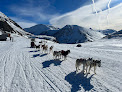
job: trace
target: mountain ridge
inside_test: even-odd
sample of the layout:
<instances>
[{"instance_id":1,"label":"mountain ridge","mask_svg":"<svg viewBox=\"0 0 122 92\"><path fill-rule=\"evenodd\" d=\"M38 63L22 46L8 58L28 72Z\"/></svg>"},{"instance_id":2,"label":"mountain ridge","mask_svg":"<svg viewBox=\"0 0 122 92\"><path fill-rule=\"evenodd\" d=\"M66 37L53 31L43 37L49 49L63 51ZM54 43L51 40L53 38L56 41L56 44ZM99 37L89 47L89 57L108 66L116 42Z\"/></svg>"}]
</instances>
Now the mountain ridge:
<instances>
[{"instance_id":1,"label":"mountain ridge","mask_svg":"<svg viewBox=\"0 0 122 92\"><path fill-rule=\"evenodd\" d=\"M62 28L58 29L60 28L55 28L55 27L48 25L40 24L35 26L34 26L29 29L31 29L30 31L32 32L29 32L34 34L38 35L36 34L40 35L44 35L56 37L56 38L59 43L81 43L89 41L91 42L93 41L101 38L105 36L99 32L96 31L92 29L93 30L89 29L76 25L67 25ZM34 31L37 30L37 32ZM54 29L51 29L52 28ZM44 30L41 30L42 29Z\"/></svg>"},{"instance_id":2,"label":"mountain ridge","mask_svg":"<svg viewBox=\"0 0 122 92\"><path fill-rule=\"evenodd\" d=\"M35 35L40 35L40 34L49 30L55 30L59 29L54 27L54 26L42 24L38 24L38 25L33 26L29 28L25 28L24 30L31 33Z\"/></svg>"},{"instance_id":3,"label":"mountain ridge","mask_svg":"<svg viewBox=\"0 0 122 92\"><path fill-rule=\"evenodd\" d=\"M0 28L2 32L5 32L16 33L20 35L31 34L23 30L21 26L20 26L14 21L5 15L4 13L0 12Z\"/></svg>"},{"instance_id":4,"label":"mountain ridge","mask_svg":"<svg viewBox=\"0 0 122 92\"><path fill-rule=\"evenodd\" d=\"M81 43L89 41L90 42L94 41L103 37L105 36L99 32L93 30L87 29L83 27L81 27L77 25L67 25L61 29L59 29L59 30L55 35L54 33L54 37L56 37L56 39L57 39L59 43Z\"/></svg>"}]
</instances>

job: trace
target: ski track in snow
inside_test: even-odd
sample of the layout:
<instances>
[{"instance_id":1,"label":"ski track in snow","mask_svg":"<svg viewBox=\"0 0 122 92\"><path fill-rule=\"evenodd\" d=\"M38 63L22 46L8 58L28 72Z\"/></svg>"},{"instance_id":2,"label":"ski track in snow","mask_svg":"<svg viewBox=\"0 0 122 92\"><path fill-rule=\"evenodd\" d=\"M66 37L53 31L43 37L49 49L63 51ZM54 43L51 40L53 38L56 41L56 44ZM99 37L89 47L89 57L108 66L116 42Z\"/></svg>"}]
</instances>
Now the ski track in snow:
<instances>
[{"instance_id":1,"label":"ski track in snow","mask_svg":"<svg viewBox=\"0 0 122 92\"><path fill-rule=\"evenodd\" d=\"M122 84L122 73L120 72L122 68L122 61L121 53L122 55L121 44L121 40L114 39L109 42L106 40L102 40L90 43L84 43L83 42L82 47L78 48L75 44L59 44L48 41L48 43L47 41L48 46L54 45L54 50L58 51L59 50L66 50L70 48L71 52L68 56L66 61L58 60L54 60L52 54L53 53L47 54L43 53L33 48L29 48L30 46L30 40L22 37L14 37L14 42L10 42L8 41L4 42L0 42L0 92L78 92L76 91L82 92L87 91L94 92L92 91L101 92L121 92L122 90L121 86ZM87 57L92 57L95 59L101 59L102 61L102 67L98 68L97 67L96 73L98 74L94 75L93 70L92 68L91 73L91 74L87 75L83 75L80 71L82 70L82 66L79 68L81 69L76 75L75 68L75 63L76 59L81 58L89 58Z\"/></svg>"}]
</instances>

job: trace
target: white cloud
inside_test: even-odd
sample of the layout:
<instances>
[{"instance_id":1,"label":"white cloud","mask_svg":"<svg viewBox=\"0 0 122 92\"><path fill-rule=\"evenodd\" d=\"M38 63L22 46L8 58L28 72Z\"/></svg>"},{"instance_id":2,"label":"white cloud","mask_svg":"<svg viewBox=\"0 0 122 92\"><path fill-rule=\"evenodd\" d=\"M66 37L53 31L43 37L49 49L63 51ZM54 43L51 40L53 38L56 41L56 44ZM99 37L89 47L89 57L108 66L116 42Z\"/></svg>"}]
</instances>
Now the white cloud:
<instances>
[{"instance_id":1,"label":"white cloud","mask_svg":"<svg viewBox=\"0 0 122 92\"><path fill-rule=\"evenodd\" d=\"M32 20L38 22L44 22L50 20L50 19L55 17L59 14L55 13L56 12L52 9L53 7L49 4L51 3L47 0L36 0L38 1L32 0L24 0L28 2L26 3L25 3L19 6L18 5L14 5L10 6L11 11L15 13L16 15L20 17L23 17L28 18L26 17L31 18L28 20Z\"/></svg>"},{"instance_id":2,"label":"white cloud","mask_svg":"<svg viewBox=\"0 0 122 92\"><path fill-rule=\"evenodd\" d=\"M37 1L33 0L24 0L26 1L23 1L27 3L23 3L19 5L14 5L10 6L10 10L14 13L17 15L16 16L12 16L11 19L15 20L18 24L24 28L30 27L37 24L38 23L48 23L48 21L52 18L56 17L56 16L59 14L55 13L54 9L52 9L53 7L51 6L49 1L47 0L35 0Z\"/></svg>"},{"instance_id":3,"label":"white cloud","mask_svg":"<svg viewBox=\"0 0 122 92\"><path fill-rule=\"evenodd\" d=\"M35 23L23 22L17 22L20 26L24 28L28 28L33 26L37 24Z\"/></svg>"},{"instance_id":4,"label":"white cloud","mask_svg":"<svg viewBox=\"0 0 122 92\"><path fill-rule=\"evenodd\" d=\"M84 6L76 10L65 14L57 17L50 20L50 24L51 24L58 27L62 27L66 25L78 25L89 28L92 27L94 29L106 29L110 28L118 30L122 29L122 25L121 27L122 21L122 3L114 7L110 8L110 10L108 13L108 6L109 0L99 0L95 3L95 7L94 9L93 4ZM96 15L95 12L96 12L95 9L96 9L98 13Z\"/></svg>"},{"instance_id":5,"label":"white cloud","mask_svg":"<svg viewBox=\"0 0 122 92\"><path fill-rule=\"evenodd\" d=\"M26 28L31 27L35 25L37 25L37 23L25 20L15 17L9 17L13 20L17 22L15 23L18 23L22 28Z\"/></svg>"}]
</instances>

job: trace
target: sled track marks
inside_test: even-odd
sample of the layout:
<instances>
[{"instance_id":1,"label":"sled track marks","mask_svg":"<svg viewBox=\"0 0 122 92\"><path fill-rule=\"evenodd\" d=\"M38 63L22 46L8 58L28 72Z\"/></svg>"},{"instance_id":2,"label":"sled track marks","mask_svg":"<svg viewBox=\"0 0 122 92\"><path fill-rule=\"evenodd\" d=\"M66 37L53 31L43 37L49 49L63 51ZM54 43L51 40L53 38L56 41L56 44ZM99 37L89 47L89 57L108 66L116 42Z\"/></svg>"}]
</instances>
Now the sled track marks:
<instances>
[{"instance_id":1,"label":"sled track marks","mask_svg":"<svg viewBox=\"0 0 122 92\"><path fill-rule=\"evenodd\" d=\"M70 86L69 83L67 83L66 81L64 81L65 80L60 77L61 76L61 74L65 76L62 76L63 77L65 78L66 75L68 74L65 72L65 70L59 65L60 68L58 68L59 72L58 72L60 75L56 74L56 72L51 71L51 68L49 67L44 69L37 66L36 66L39 69L39 71L41 71L50 80L51 79L51 82L53 82L53 84L55 84L57 88L60 88L60 91L62 91L62 92L67 92L67 90L69 91ZM40 63L39 63L40 61L39 62L34 62L36 65L40 65ZM38 61L38 59L34 58L35 59L35 61ZM50 59L48 55L48 59ZM67 89L64 89L64 87ZM44 60L42 60L43 62ZM42 69L42 70L40 70L40 69ZM61 72L59 73L59 72ZM60 73L62 73L60 74ZM61 84L59 85L59 84ZM51 61L50 61L51 62Z\"/></svg>"},{"instance_id":2,"label":"sled track marks","mask_svg":"<svg viewBox=\"0 0 122 92\"><path fill-rule=\"evenodd\" d=\"M45 80L55 91L56 92L62 92L50 79L39 69L31 62L31 63L38 72Z\"/></svg>"},{"instance_id":3,"label":"sled track marks","mask_svg":"<svg viewBox=\"0 0 122 92\"><path fill-rule=\"evenodd\" d=\"M24 55L26 59L29 59L27 61L29 61L31 67L36 71L37 71L40 76L44 79L47 84L48 82L48 86L49 84L51 88L56 92L62 92L53 82L53 81L48 78L49 77L45 75L43 71L42 71L35 65L33 60L30 59L31 57L29 55L25 54L26 55L22 54ZM39 78L40 78L40 77L39 76Z\"/></svg>"},{"instance_id":4,"label":"sled track marks","mask_svg":"<svg viewBox=\"0 0 122 92\"><path fill-rule=\"evenodd\" d=\"M1 75L2 81L4 83L0 83L3 85L0 85L2 88L0 90L1 92L5 92L5 91L7 88L5 84L6 82L6 66L9 60L11 60L10 56L11 50L13 47L11 47L4 52L2 54L0 58L0 64L1 64L0 68L3 68L1 69L2 71L0 72L3 72L3 75Z\"/></svg>"}]
</instances>

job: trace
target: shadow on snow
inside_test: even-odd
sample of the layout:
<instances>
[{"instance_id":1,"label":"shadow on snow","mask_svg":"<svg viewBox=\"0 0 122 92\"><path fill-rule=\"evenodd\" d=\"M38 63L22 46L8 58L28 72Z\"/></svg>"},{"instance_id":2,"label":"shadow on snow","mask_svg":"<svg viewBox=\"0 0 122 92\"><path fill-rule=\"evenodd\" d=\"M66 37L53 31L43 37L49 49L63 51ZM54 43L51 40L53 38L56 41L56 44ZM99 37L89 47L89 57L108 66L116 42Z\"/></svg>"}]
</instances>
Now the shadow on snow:
<instances>
[{"instance_id":1,"label":"shadow on snow","mask_svg":"<svg viewBox=\"0 0 122 92\"><path fill-rule=\"evenodd\" d=\"M93 87L94 86L90 84L90 81L93 75L91 75L88 79L86 74L85 76L83 73L80 73L76 74L76 72L72 72L66 76L65 79L65 80L71 84L72 85L71 92L76 92L81 89L81 85L85 91L90 91Z\"/></svg>"},{"instance_id":2,"label":"shadow on snow","mask_svg":"<svg viewBox=\"0 0 122 92\"><path fill-rule=\"evenodd\" d=\"M37 56L42 57L48 55L46 54L41 54L43 55L38 54L34 54L32 58L39 57Z\"/></svg>"},{"instance_id":3,"label":"shadow on snow","mask_svg":"<svg viewBox=\"0 0 122 92\"><path fill-rule=\"evenodd\" d=\"M33 51L28 51L31 52L37 52L41 50L35 50Z\"/></svg>"},{"instance_id":4,"label":"shadow on snow","mask_svg":"<svg viewBox=\"0 0 122 92\"><path fill-rule=\"evenodd\" d=\"M47 54L48 53L40 55L40 57L46 56Z\"/></svg>"},{"instance_id":5,"label":"shadow on snow","mask_svg":"<svg viewBox=\"0 0 122 92\"><path fill-rule=\"evenodd\" d=\"M42 63L43 67L44 68L48 67L52 64L54 64L54 66L62 65L61 64L62 61L61 61L57 59L58 60L52 60L46 61Z\"/></svg>"}]
</instances>

